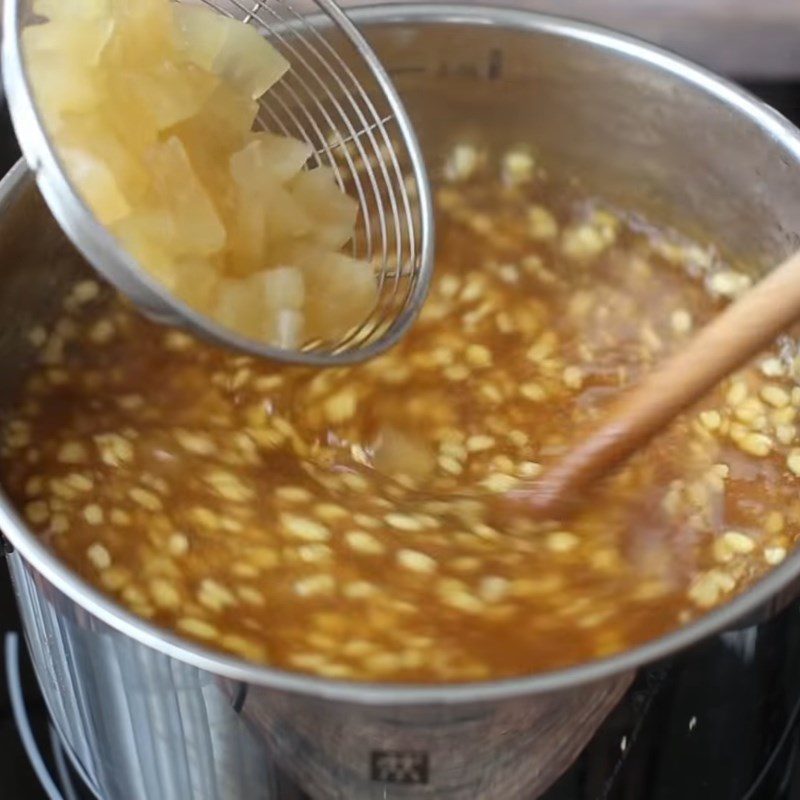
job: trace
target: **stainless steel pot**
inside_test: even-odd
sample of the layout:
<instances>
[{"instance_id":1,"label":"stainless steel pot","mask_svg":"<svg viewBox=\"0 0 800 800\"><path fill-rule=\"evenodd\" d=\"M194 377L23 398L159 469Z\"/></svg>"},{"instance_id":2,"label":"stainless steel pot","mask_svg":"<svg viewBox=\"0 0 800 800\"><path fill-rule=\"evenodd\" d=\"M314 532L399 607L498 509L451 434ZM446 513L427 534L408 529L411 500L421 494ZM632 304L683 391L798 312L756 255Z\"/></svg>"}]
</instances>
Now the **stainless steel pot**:
<instances>
[{"instance_id":1,"label":"stainless steel pot","mask_svg":"<svg viewBox=\"0 0 800 800\"><path fill-rule=\"evenodd\" d=\"M743 595L689 627L617 657L550 674L515 680L448 687L420 687L339 683L253 666L195 646L137 619L77 579L42 547L7 501L1 501L0 523L12 548L9 563L36 672L58 732L75 763L104 800L240 800L276 796L268 761L272 758L318 800L389 798L513 800L537 796L568 766L630 683L636 669L792 596L800 569L800 552ZM736 88L691 65L638 42L585 25L522 12L466 6L416 5L359 9L353 14L393 73L418 129L432 172L452 143L472 138L498 152L513 143L534 141L543 158L579 175L587 188L692 231L709 234L726 252L765 265L797 246L800 235L800 136L785 120ZM11 398L30 355L24 332L31 324L53 317L67 281L85 269L43 206L28 175L20 165L0 185L0 400Z\"/></svg>"}]
</instances>

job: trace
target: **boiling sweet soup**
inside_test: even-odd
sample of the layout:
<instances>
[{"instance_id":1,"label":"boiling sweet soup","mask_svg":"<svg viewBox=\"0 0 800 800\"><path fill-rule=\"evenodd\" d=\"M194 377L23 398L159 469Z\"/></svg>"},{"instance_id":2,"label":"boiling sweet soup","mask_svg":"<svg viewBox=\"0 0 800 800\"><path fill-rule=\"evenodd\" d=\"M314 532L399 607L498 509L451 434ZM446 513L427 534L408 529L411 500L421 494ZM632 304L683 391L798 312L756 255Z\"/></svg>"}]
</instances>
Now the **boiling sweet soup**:
<instances>
[{"instance_id":1,"label":"boiling sweet soup","mask_svg":"<svg viewBox=\"0 0 800 800\"><path fill-rule=\"evenodd\" d=\"M439 251L433 288L418 324L394 350L364 365L322 371L271 364L216 349L183 333L151 324L94 279L80 280L65 298L59 320L28 332L38 360L3 423L1 480L36 534L75 572L136 614L202 644L263 664L335 678L426 682L465 681L535 673L610 655L663 634L732 597L785 557L800 531L800 445L796 444L800 362L788 338L719 387L605 483L580 514L566 521L536 521L504 495L533 481L616 396L682 342L750 282L713 251L613 209L540 168L524 149L490 160L463 145L452 153L437 193Z\"/></svg>"}]
</instances>

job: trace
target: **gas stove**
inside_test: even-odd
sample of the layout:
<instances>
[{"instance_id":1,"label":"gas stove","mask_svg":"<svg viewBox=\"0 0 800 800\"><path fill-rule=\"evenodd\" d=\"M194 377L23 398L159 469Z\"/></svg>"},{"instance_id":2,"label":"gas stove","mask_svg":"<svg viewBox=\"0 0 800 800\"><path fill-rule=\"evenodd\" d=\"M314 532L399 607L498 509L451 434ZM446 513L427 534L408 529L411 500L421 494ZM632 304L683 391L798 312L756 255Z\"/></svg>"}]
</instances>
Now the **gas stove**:
<instances>
[{"instance_id":1,"label":"gas stove","mask_svg":"<svg viewBox=\"0 0 800 800\"><path fill-rule=\"evenodd\" d=\"M800 601L766 623L721 634L668 661L643 670L623 700L611 714L570 770L540 800L798 800L800 789ZM96 797L73 766L53 729L17 632L21 629L5 568L0 566L0 635L5 636L5 672L0 664L0 773L3 783L2 796L32 800L82 800ZM748 84L748 88L800 125L800 81L794 82ZM0 111L0 172L5 172L19 155L4 105ZM276 770L272 787L265 787L264 797L282 800L309 800Z\"/></svg>"}]
</instances>

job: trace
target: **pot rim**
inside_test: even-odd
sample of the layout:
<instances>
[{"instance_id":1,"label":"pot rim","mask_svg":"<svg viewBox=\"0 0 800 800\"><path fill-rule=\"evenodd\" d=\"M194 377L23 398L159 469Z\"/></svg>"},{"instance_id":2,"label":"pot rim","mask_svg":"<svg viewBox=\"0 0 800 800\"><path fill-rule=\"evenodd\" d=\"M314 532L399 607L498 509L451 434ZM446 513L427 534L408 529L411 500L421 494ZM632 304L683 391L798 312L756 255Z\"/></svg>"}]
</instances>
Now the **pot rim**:
<instances>
[{"instance_id":1,"label":"pot rim","mask_svg":"<svg viewBox=\"0 0 800 800\"><path fill-rule=\"evenodd\" d=\"M27 527L0 488L0 528L18 553L42 576L81 607L112 628L168 656L221 677L258 686L331 700L370 705L454 704L501 700L519 696L561 691L617 677L683 649L727 627L766 602L800 573L800 548L748 590L689 625L611 657L529 676L460 684L413 684L340 681L258 665L199 646L133 615L71 572ZM538 32L599 47L614 54L650 64L680 82L686 83L714 97L757 125L764 134L776 140L800 163L800 132L780 114L738 86L663 49L596 25L534 12L501 7L430 3L420 4L407 3L350 8L346 11L357 25L386 24L464 24ZM30 173L21 159L0 182L0 212L8 206Z\"/></svg>"}]
</instances>

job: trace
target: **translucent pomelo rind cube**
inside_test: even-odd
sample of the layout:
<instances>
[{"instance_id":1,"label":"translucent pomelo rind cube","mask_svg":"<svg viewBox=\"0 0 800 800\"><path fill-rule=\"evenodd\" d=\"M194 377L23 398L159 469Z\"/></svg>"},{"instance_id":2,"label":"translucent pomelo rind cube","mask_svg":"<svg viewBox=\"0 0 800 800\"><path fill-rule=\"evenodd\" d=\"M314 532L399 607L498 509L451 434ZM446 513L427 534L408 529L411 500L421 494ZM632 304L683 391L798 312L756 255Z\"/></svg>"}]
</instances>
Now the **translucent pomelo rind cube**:
<instances>
[{"instance_id":1,"label":"translucent pomelo rind cube","mask_svg":"<svg viewBox=\"0 0 800 800\"><path fill-rule=\"evenodd\" d=\"M385 427L379 433L374 449L374 465L377 470L387 475L396 476L403 475L417 479L425 477L435 469L436 463L436 455L425 441L409 433L403 432L391 427Z\"/></svg>"},{"instance_id":2,"label":"translucent pomelo rind cube","mask_svg":"<svg viewBox=\"0 0 800 800\"><path fill-rule=\"evenodd\" d=\"M131 214L131 207L120 188L115 174L103 159L85 149L65 147L61 152L61 157L68 171L91 207L95 209L101 221L105 224L111 224Z\"/></svg>"},{"instance_id":3,"label":"translucent pomelo rind cube","mask_svg":"<svg viewBox=\"0 0 800 800\"><path fill-rule=\"evenodd\" d=\"M277 182L285 183L298 175L313 153L313 148L306 142L266 132L251 133L246 145L231 156L230 163L231 175L238 186L256 191L260 185Z\"/></svg>"},{"instance_id":4,"label":"translucent pomelo rind cube","mask_svg":"<svg viewBox=\"0 0 800 800\"><path fill-rule=\"evenodd\" d=\"M249 279L226 279L221 282L218 290L216 302L212 310L213 317L219 322L244 336L261 340L263 336L263 329L266 313L266 305L263 298L258 291L254 291Z\"/></svg>"},{"instance_id":5,"label":"translucent pomelo rind cube","mask_svg":"<svg viewBox=\"0 0 800 800\"><path fill-rule=\"evenodd\" d=\"M288 70L290 65L273 47L265 47L265 41L255 28L202 7L179 4L174 8L174 29L179 51L192 62L215 73L253 99L259 98L275 84Z\"/></svg>"},{"instance_id":6,"label":"translucent pomelo rind cube","mask_svg":"<svg viewBox=\"0 0 800 800\"><path fill-rule=\"evenodd\" d=\"M264 340L282 349L297 349L302 345L305 327L305 321L304 314L298 310L290 309L280 309L275 313L274 317L270 317L264 330Z\"/></svg>"},{"instance_id":7,"label":"translucent pomelo rind cube","mask_svg":"<svg viewBox=\"0 0 800 800\"><path fill-rule=\"evenodd\" d=\"M239 275L246 275L270 265L276 265L278 255L284 242L297 241L314 229L314 220L306 212L302 205L296 202L289 192L277 184L262 184L256 193L240 189L236 191L236 203L233 217L229 226L230 235L228 243L229 259L229 273Z\"/></svg>"},{"instance_id":8,"label":"translucent pomelo rind cube","mask_svg":"<svg viewBox=\"0 0 800 800\"><path fill-rule=\"evenodd\" d=\"M293 267L278 267L263 271L260 276L266 302L269 307L278 309L301 310L305 304L306 293L304 276L300 269Z\"/></svg>"},{"instance_id":9,"label":"translucent pomelo rind cube","mask_svg":"<svg viewBox=\"0 0 800 800\"><path fill-rule=\"evenodd\" d=\"M136 210L114 224L111 229L128 250L169 290L174 291L177 285L176 259L172 253L170 244L175 236L175 223L170 213L165 209L152 207L145 210Z\"/></svg>"},{"instance_id":10,"label":"translucent pomelo rind cube","mask_svg":"<svg viewBox=\"0 0 800 800\"><path fill-rule=\"evenodd\" d=\"M219 287L217 300L213 312L215 318L245 336L267 341L280 347L299 347L303 340L305 324L302 310L305 299L305 286L303 273L295 267L283 267L263 271L242 279L231 279L224 281Z\"/></svg>"},{"instance_id":11,"label":"translucent pomelo rind cube","mask_svg":"<svg viewBox=\"0 0 800 800\"><path fill-rule=\"evenodd\" d=\"M358 206L355 200L344 193L338 186L332 169L324 166L297 175L290 183L290 190L294 198L314 220L313 240L324 248L339 249L352 238L358 212Z\"/></svg>"},{"instance_id":12,"label":"translucent pomelo rind cube","mask_svg":"<svg viewBox=\"0 0 800 800\"><path fill-rule=\"evenodd\" d=\"M164 131L185 120L197 115L209 100L219 84L219 78L190 64L173 64L166 61L150 69L132 72L125 77L125 84L128 92L133 93L141 102L146 103L148 111L153 120L157 132Z\"/></svg>"},{"instance_id":13,"label":"translucent pomelo rind cube","mask_svg":"<svg viewBox=\"0 0 800 800\"><path fill-rule=\"evenodd\" d=\"M59 20L27 27L22 32L23 44L27 58L32 58L45 53L58 53L64 59L77 66L96 66L100 60L101 54L111 38L114 26L113 19L106 17L96 19L80 20Z\"/></svg>"},{"instance_id":14,"label":"translucent pomelo rind cube","mask_svg":"<svg viewBox=\"0 0 800 800\"><path fill-rule=\"evenodd\" d=\"M175 225L175 231L170 246L174 253L180 255L203 256L217 253L224 247L226 240L226 230L208 194L194 171L181 141L175 136L155 146L148 155L147 164L153 179L152 187L159 204L170 212Z\"/></svg>"},{"instance_id":15,"label":"translucent pomelo rind cube","mask_svg":"<svg viewBox=\"0 0 800 800\"><path fill-rule=\"evenodd\" d=\"M41 107L45 122L51 133L57 134L62 124L63 116L67 114L85 114L97 108L102 101L103 95L95 72L87 67L76 64L59 53L39 52L30 55L27 59L28 72L33 90Z\"/></svg>"},{"instance_id":16,"label":"translucent pomelo rind cube","mask_svg":"<svg viewBox=\"0 0 800 800\"><path fill-rule=\"evenodd\" d=\"M72 159L65 166L95 212L105 225L114 219L109 218L109 211L99 200L92 201L91 172L84 172L73 174L72 170L78 163L76 154L81 153L102 163L109 172L113 175L119 190L132 208L144 196L150 184L150 178L140 162L125 146L112 129L96 118L88 115L72 114L63 116L59 133L62 152L68 149L72 155Z\"/></svg>"},{"instance_id":17,"label":"translucent pomelo rind cube","mask_svg":"<svg viewBox=\"0 0 800 800\"><path fill-rule=\"evenodd\" d=\"M256 102L239 93L232 91L226 84L220 83L196 115L177 124L169 131L181 140L200 179L210 192L222 201L226 199L233 203L228 160L232 153L243 146L244 138L249 132L256 117L258 106Z\"/></svg>"},{"instance_id":18,"label":"translucent pomelo rind cube","mask_svg":"<svg viewBox=\"0 0 800 800\"><path fill-rule=\"evenodd\" d=\"M214 71L214 63L225 42L227 32L220 16L211 10L198 5L178 4L173 10L173 24L174 38L178 52L182 57L207 70Z\"/></svg>"},{"instance_id":19,"label":"translucent pomelo rind cube","mask_svg":"<svg viewBox=\"0 0 800 800\"><path fill-rule=\"evenodd\" d=\"M131 73L100 68L99 77L104 94L101 104L92 113L95 124L104 126L115 134L118 139L129 151L131 155L141 161L146 151L156 143L159 137L159 129L151 102L136 91L131 91L130 81Z\"/></svg>"},{"instance_id":20,"label":"translucent pomelo rind cube","mask_svg":"<svg viewBox=\"0 0 800 800\"><path fill-rule=\"evenodd\" d=\"M172 50L172 16L171 3L163 0L112 0L111 9L114 26L113 34L104 51L104 58L119 65L124 65L129 68L155 66L161 63L166 55Z\"/></svg>"},{"instance_id":21,"label":"translucent pomelo rind cube","mask_svg":"<svg viewBox=\"0 0 800 800\"><path fill-rule=\"evenodd\" d=\"M208 260L195 258L180 260L173 265L173 289L176 295L189 305L207 313L212 306L218 293L221 280L218 269Z\"/></svg>"},{"instance_id":22,"label":"translucent pomelo rind cube","mask_svg":"<svg viewBox=\"0 0 800 800\"><path fill-rule=\"evenodd\" d=\"M33 10L38 15L53 20L82 21L109 18L112 13L112 0L70 0L66 2L62 0L33 0Z\"/></svg>"},{"instance_id":23,"label":"translucent pomelo rind cube","mask_svg":"<svg viewBox=\"0 0 800 800\"><path fill-rule=\"evenodd\" d=\"M292 265L300 267L304 273L306 289L306 335L312 339L335 340L340 339L367 320L375 307L378 299L378 288L373 268L367 262L355 259L342 254L305 246L297 249L293 256Z\"/></svg>"}]
</instances>

